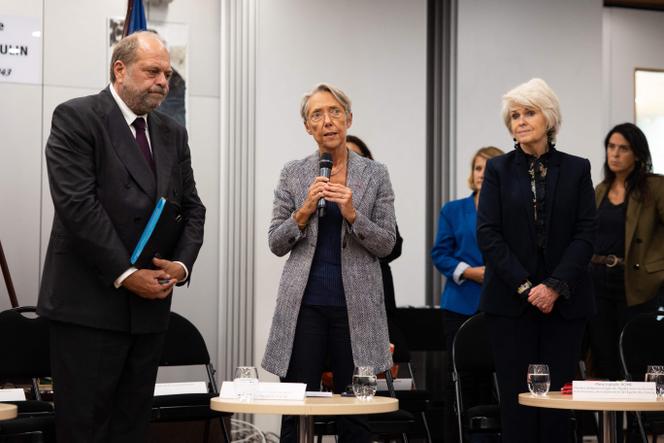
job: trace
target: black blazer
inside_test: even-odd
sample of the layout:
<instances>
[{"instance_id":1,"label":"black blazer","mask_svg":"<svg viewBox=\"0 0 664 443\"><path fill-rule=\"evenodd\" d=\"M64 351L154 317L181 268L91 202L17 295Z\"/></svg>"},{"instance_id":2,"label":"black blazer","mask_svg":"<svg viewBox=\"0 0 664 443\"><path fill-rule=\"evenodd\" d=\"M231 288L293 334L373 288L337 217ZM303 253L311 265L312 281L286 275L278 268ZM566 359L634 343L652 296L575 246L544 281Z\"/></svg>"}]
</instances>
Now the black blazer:
<instances>
[{"instance_id":1,"label":"black blazer","mask_svg":"<svg viewBox=\"0 0 664 443\"><path fill-rule=\"evenodd\" d=\"M163 196L181 206L185 226L172 259L184 262L190 273L202 243L205 209L197 194L191 164L186 129L163 114L154 111L148 115L149 132L156 168L156 179L140 151L135 138L107 87L98 94L71 100L59 105L54 111L51 131L45 151L50 186L55 212L49 244L45 260L38 305L38 313L50 319L104 329L138 333L161 332L167 328L171 297L163 300L146 300L122 288L116 289L112 283L130 266L129 258L159 197Z\"/></svg>"},{"instance_id":2,"label":"black blazer","mask_svg":"<svg viewBox=\"0 0 664 443\"><path fill-rule=\"evenodd\" d=\"M497 315L516 316L521 314L528 303L517 295L517 287L528 278L535 285L541 282L532 280L537 264L537 244L529 176L527 170L527 159L521 151L515 150L507 154L490 159L487 163L479 201L477 226L478 244L484 256L486 266L480 306L480 310ZM596 228L594 194L588 160L560 152L552 148L548 165L545 207L547 244L544 254L545 267L548 275L568 283L572 296L566 300L560 297L553 306L566 318L585 318L594 311L594 296L588 269L588 264L593 253L594 237Z\"/></svg>"}]
</instances>

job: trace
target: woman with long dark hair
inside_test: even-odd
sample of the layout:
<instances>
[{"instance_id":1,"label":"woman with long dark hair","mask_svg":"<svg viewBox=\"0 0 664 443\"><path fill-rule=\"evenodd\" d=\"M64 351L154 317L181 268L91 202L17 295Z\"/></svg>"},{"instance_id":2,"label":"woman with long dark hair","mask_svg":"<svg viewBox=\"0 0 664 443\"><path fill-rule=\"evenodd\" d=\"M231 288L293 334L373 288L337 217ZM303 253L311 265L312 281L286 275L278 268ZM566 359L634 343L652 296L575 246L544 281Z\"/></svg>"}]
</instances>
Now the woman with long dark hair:
<instances>
[{"instance_id":1,"label":"woman with long dark hair","mask_svg":"<svg viewBox=\"0 0 664 443\"><path fill-rule=\"evenodd\" d=\"M641 130L633 123L622 123L611 129L605 139L604 180L596 187L596 197L598 228L595 252L592 258L592 273L595 289L598 314L589 324L589 331L593 376L615 380L621 378L617 345L620 332L627 321L640 313L656 310L662 303L662 284L664 280L664 176L652 174L652 161L647 139Z\"/></svg>"}]
</instances>

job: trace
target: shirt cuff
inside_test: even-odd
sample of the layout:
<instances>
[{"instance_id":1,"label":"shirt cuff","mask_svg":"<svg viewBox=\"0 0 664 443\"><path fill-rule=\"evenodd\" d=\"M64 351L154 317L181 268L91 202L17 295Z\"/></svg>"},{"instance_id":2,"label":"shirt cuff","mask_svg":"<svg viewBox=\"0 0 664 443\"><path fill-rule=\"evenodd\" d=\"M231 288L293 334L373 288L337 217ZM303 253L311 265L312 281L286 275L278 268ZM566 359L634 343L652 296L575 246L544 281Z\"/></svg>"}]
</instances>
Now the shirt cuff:
<instances>
[{"instance_id":1,"label":"shirt cuff","mask_svg":"<svg viewBox=\"0 0 664 443\"><path fill-rule=\"evenodd\" d=\"M184 278L178 281L178 283L184 282L187 281L187 280L189 276L189 272L187 267L183 262L177 261L173 261L173 263L177 263L177 264L181 265L185 272L185 274Z\"/></svg>"},{"instance_id":2,"label":"shirt cuff","mask_svg":"<svg viewBox=\"0 0 664 443\"><path fill-rule=\"evenodd\" d=\"M117 278L114 282L114 287L117 289L121 287L124 280L139 269L135 268L137 267L130 267Z\"/></svg>"},{"instance_id":3,"label":"shirt cuff","mask_svg":"<svg viewBox=\"0 0 664 443\"><path fill-rule=\"evenodd\" d=\"M461 277L463 273L466 269L470 268L470 265L464 262L459 262L453 273L453 281L459 285L460 285L467 280Z\"/></svg>"}]
</instances>

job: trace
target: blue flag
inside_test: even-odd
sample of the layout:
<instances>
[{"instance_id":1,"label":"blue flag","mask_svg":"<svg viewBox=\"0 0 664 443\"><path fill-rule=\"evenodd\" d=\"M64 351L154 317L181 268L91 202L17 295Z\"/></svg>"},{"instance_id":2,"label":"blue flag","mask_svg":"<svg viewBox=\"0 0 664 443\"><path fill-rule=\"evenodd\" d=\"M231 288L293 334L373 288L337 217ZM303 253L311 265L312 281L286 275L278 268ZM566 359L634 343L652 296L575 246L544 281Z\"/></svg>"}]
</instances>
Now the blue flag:
<instances>
[{"instance_id":1,"label":"blue flag","mask_svg":"<svg viewBox=\"0 0 664 443\"><path fill-rule=\"evenodd\" d=\"M128 20L129 19L128 25L126 27L127 30L126 35L129 35L135 32L140 31L147 30L147 23L145 13L145 9L143 4L143 0L129 0L128 6L130 9Z\"/></svg>"}]
</instances>

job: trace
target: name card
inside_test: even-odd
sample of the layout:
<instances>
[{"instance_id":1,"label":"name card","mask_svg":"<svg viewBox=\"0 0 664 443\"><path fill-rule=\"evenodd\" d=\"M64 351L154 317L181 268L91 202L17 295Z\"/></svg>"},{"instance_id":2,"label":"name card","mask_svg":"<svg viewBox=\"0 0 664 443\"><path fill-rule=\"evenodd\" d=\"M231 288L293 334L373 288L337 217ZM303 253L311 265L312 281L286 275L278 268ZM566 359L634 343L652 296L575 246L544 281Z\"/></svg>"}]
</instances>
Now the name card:
<instances>
[{"instance_id":1,"label":"name card","mask_svg":"<svg viewBox=\"0 0 664 443\"><path fill-rule=\"evenodd\" d=\"M159 396L183 394L200 393L208 393L207 384L201 380L196 382L186 382L164 383L156 383L154 393L155 396Z\"/></svg>"},{"instance_id":2,"label":"name card","mask_svg":"<svg viewBox=\"0 0 664 443\"><path fill-rule=\"evenodd\" d=\"M259 382L254 395L254 400L304 400L306 388L306 383L288 383L266 382ZM240 397L235 391L233 382L229 381L223 381L219 397L225 399L236 399Z\"/></svg>"},{"instance_id":3,"label":"name card","mask_svg":"<svg viewBox=\"0 0 664 443\"><path fill-rule=\"evenodd\" d=\"M656 400L656 382L650 382L609 381L596 381L573 381L573 385L572 394L574 399L583 400Z\"/></svg>"},{"instance_id":4,"label":"name card","mask_svg":"<svg viewBox=\"0 0 664 443\"><path fill-rule=\"evenodd\" d=\"M0 389L0 401L25 401L26 399L24 390L21 388L11 388L9 389Z\"/></svg>"}]
</instances>

